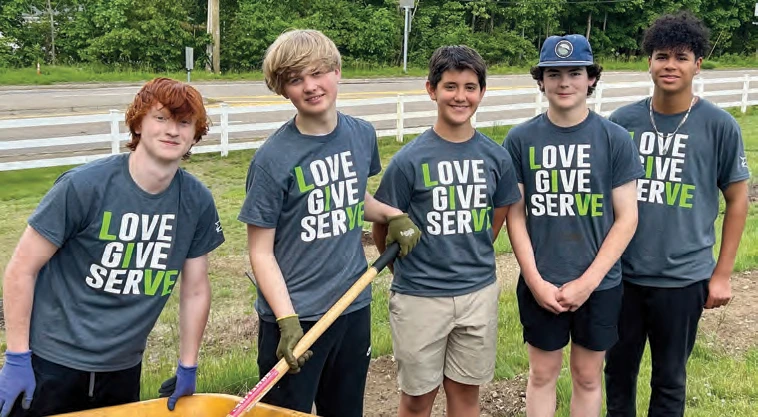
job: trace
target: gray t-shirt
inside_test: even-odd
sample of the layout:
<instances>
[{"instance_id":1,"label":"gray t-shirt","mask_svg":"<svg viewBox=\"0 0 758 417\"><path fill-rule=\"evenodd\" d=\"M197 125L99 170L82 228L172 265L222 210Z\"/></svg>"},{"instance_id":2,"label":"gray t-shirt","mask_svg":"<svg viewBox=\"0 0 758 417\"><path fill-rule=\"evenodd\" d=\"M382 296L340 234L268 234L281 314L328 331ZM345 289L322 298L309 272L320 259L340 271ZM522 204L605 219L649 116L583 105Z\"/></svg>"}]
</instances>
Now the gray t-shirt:
<instances>
[{"instance_id":1,"label":"gray t-shirt","mask_svg":"<svg viewBox=\"0 0 758 417\"><path fill-rule=\"evenodd\" d=\"M524 195L527 212L527 226L535 257L537 269L545 280L558 286L579 278L593 262L614 221L612 190L642 176L643 171L628 132L591 111L587 118L576 126L565 128L554 125L544 113L510 130L503 144L512 155L518 181L524 185ZM618 285L621 280L620 262L616 262L596 290L604 290Z\"/></svg>"},{"instance_id":2,"label":"gray t-shirt","mask_svg":"<svg viewBox=\"0 0 758 417\"><path fill-rule=\"evenodd\" d=\"M129 153L102 159L73 169L63 174L45 196L29 219L29 225L59 249L40 271L36 283L31 322L30 344L34 353L45 359L70 368L93 372L117 371L135 366L141 361L147 338L179 278L186 259L205 255L223 243L224 238L218 214L210 191L193 176L180 169L166 190L154 195L145 192L134 182L128 170Z\"/></svg>"},{"instance_id":3,"label":"gray t-shirt","mask_svg":"<svg viewBox=\"0 0 758 417\"><path fill-rule=\"evenodd\" d=\"M301 134L292 119L270 136L253 157L247 175L247 195L238 217L241 222L265 228L275 228L274 252L295 310L302 320L317 320L348 290L368 268L361 242L364 211L364 199L368 177L381 172L381 166L375 129L367 122L339 113L337 127L328 135L314 136ZM275 316L259 289L255 306L260 318L274 322ZM370 304L371 294L369 286L343 314L353 312Z\"/></svg>"},{"instance_id":4,"label":"gray t-shirt","mask_svg":"<svg viewBox=\"0 0 758 417\"><path fill-rule=\"evenodd\" d=\"M422 231L420 242L407 257L400 258L395 261L392 290L402 294L433 297L456 296L473 292L490 284L496 279L496 272L492 225L493 209L512 204L521 198L510 156L503 148L478 131L467 142L455 143L444 140L430 128L397 152L387 168L375 196L378 200L408 213L411 219Z\"/></svg>"},{"instance_id":5,"label":"gray t-shirt","mask_svg":"<svg viewBox=\"0 0 758 417\"><path fill-rule=\"evenodd\" d=\"M694 282L710 278L715 266L713 247L715 240L714 222L719 212L719 190L725 190L729 184L750 178L739 125L731 115L704 99L700 99L695 103L687 120L672 138L671 134L683 119L685 113L670 115L654 113L655 123L662 136L657 137L650 120L649 110L650 98L617 109L610 119L626 128L632 135L645 169L645 177L638 181L639 220L636 233L622 258L624 278L636 284L659 287L684 287Z\"/></svg>"}]
</instances>

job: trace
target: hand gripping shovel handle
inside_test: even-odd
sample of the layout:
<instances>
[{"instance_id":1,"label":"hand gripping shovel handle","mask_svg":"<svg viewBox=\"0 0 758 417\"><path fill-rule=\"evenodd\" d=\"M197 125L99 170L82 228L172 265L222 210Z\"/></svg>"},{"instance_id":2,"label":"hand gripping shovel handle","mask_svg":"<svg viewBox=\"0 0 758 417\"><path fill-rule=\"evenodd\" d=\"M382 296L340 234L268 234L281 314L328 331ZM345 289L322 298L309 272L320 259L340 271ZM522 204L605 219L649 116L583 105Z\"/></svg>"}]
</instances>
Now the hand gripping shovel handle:
<instances>
[{"instance_id":1,"label":"hand gripping shovel handle","mask_svg":"<svg viewBox=\"0 0 758 417\"><path fill-rule=\"evenodd\" d=\"M293 353L295 357L301 357L326 330L345 310L384 268L399 254L400 246L394 242L348 290L316 323L301 339L294 348ZM286 373L289 369L287 362L282 358L258 383L226 417L239 417L253 408L263 397Z\"/></svg>"}]
</instances>

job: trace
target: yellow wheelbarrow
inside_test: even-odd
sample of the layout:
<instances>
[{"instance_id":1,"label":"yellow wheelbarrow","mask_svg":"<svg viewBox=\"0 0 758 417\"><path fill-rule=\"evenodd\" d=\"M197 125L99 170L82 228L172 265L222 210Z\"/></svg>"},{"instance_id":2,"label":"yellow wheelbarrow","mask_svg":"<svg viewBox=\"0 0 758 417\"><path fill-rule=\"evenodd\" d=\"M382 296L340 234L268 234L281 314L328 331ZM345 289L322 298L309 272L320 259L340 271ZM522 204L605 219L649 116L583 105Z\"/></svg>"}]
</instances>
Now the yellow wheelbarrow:
<instances>
[{"instance_id":1,"label":"yellow wheelbarrow","mask_svg":"<svg viewBox=\"0 0 758 417\"><path fill-rule=\"evenodd\" d=\"M174 412L167 410L167 398L157 399L72 413L62 414L55 417L224 417L243 399L238 397L224 394L197 394L187 397L182 397L177 403ZM244 417L309 417L313 415L273 406L258 402L251 410L243 414Z\"/></svg>"}]
</instances>

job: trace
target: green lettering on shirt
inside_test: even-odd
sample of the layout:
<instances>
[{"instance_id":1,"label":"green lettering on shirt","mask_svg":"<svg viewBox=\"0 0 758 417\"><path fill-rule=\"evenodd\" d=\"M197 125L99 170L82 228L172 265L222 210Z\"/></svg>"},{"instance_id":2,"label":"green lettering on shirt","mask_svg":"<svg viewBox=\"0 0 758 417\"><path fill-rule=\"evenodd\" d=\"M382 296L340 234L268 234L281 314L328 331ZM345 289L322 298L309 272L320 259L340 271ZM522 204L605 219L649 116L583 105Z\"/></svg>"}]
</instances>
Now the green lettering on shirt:
<instances>
[{"instance_id":1,"label":"green lettering on shirt","mask_svg":"<svg viewBox=\"0 0 758 417\"><path fill-rule=\"evenodd\" d=\"M682 186L680 200L680 206L684 208L692 208L692 199L694 198L693 193L696 187L690 184L684 184Z\"/></svg>"},{"instance_id":2,"label":"green lettering on shirt","mask_svg":"<svg viewBox=\"0 0 758 417\"><path fill-rule=\"evenodd\" d=\"M176 281L176 276L178 275L178 271L174 270L166 271L165 277L163 281L163 290L161 296L165 296L171 294L174 285Z\"/></svg>"},{"instance_id":3,"label":"green lettering on shirt","mask_svg":"<svg viewBox=\"0 0 758 417\"><path fill-rule=\"evenodd\" d=\"M300 166L296 166L294 169L298 185L299 191L302 193L315 189L313 184L307 184L303 174L302 168Z\"/></svg>"},{"instance_id":4,"label":"green lettering on shirt","mask_svg":"<svg viewBox=\"0 0 758 417\"><path fill-rule=\"evenodd\" d=\"M541 167L541 165L535 163L535 148L533 147L529 147L529 153L530 169L534 170L542 168Z\"/></svg>"},{"instance_id":5,"label":"green lettering on shirt","mask_svg":"<svg viewBox=\"0 0 758 417\"><path fill-rule=\"evenodd\" d=\"M428 188L429 187L433 187L439 184L438 183L437 181L432 181L430 175L428 163L424 163L423 165L422 163L422 167L424 182L424 186Z\"/></svg>"},{"instance_id":6,"label":"green lettering on shirt","mask_svg":"<svg viewBox=\"0 0 758 417\"><path fill-rule=\"evenodd\" d=\"M128 243L125 251L124 258L122 263L121 268L124 269L128 268L133 252L134 246L134 242L129 242L131 243Z\"/></svg>"},{"instance_id":7,"label":"green lettering on shirt","mask_svg":"<svg viewBox=\"0 0 758 417\"><path fill-rule=\"evenodd\" d=\"M101 240L114 241L116 240L116 236L109 233L109 228L112 216L112 213L109 211L105 211L103 214L103 219L100 231L99 238Z\"/></svg>"},{"instance_id":8,"label":"green lettering on shirt","mask_svg":"<svg viewBox=\"0 0 758 417\"><path fill-rule=\"evenodd\" d=\"M675 205L681 187L681 183L676 183L666 182L665 185L666 196L667 204L671 206Z\"/></svg>"},{"instance_id":9,"label":"green lettering on shirt","mask_svg":"<svg viewBox=\"0 0 758 417\"><path fill-rule=\"evenodd\" d=\"M165 271L158 271L154 279L153 276L153 269L147 269L144 271L145 285L144 294L154 296L160 285L165 275Z\"/></svg>"}]
</instances>

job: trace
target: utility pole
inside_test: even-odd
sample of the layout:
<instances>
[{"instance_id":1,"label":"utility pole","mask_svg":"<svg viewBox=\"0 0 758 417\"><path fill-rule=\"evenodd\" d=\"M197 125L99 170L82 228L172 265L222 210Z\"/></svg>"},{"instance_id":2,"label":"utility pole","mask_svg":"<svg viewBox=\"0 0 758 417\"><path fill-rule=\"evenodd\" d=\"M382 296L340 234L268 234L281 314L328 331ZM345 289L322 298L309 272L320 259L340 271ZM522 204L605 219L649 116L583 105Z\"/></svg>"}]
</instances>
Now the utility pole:
<instances>
[{"instance_id":1,"label":"utility pole","mask_svg":"<svg viewBox=\"0 0 758 417\"><path fill-rule=\"evenodd\" d=\"M51 5L51 1L47 0L47 10L50 18L51 40L51 61L54 66L57 62L56 58L55 37L54 11Z\"/></svg>"},{"instance_id":2,"label":"utility pole","mask_svg":"<svg viewBox=\"0 0 758 417\"><path fill-rule=\"evenodd\" d=\"M207 54L211 57L212 65L212 69L216 74L220 74L220 34L219 11L219 0L208 0L207 25L207 33L211 35L213 43L207 46ZM211 68L206 67L209 71Z\"/></svg>"},{"instance_id":3,"label":"utility pole","mask_svg":"<svg viewBox=\"0 0 758 417\"><path fill-rule=\"evenodd\" d=\"M408 39L410 28L410 11L414 6L414 0L400 0L400 7L404 9L405 17L404 33L403 52L403 71L407 73L407 65L408 43Z\"/></svg>"}]
</instances>

